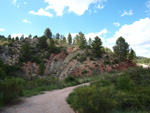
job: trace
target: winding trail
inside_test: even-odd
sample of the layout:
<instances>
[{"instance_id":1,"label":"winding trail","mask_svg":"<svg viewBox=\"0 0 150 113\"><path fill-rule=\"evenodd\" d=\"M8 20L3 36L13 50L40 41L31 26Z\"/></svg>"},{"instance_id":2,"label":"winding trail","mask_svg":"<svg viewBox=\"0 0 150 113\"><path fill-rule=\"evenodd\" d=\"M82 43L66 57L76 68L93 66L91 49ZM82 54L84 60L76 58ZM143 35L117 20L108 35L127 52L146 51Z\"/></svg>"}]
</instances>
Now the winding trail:
<instances>
[{"instance_id":1,"label":"winding trail","mask_svg":"<svg viewBox=\"0 0 150 113\"><path fill-rule=\"evenodd\" d=\"M74 88L81 86L82 85L78 85L78 86L67 87L67 88L56 90L50 91L46 91L45 94L43 94L35 96L29 98L25 98L24 100L25 101L20 104L15 105L7 107L4 107L0 112L1 113L75 113L71 107L67 104L66 99L68 95L72 92ZM89 85L89 83L84 83L86 84L81 84L84 85Z\"/></svg>"}]
</instances>

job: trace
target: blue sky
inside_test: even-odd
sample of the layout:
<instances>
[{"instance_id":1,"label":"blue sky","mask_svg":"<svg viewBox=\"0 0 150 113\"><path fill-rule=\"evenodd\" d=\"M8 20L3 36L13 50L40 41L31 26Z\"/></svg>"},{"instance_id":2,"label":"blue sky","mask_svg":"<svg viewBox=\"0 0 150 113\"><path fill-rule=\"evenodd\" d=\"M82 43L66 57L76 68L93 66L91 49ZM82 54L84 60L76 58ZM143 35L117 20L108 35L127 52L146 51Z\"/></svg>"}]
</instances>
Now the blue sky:
<instances>
[{"instance_id":1,"label":"blue sky","mask_svg":"<svg viewBox=\"0 0 150 113\"><path fill-rule=\"evenodd\" d=\"M119 36L123 36L133 49L136 51L137 55L143 56L150 57L150 15L150 0L37 0L1 0L0 3L1 4L0 11L0 35L5 35L6 37L10 34L13 36L15 36L23 34L27 35L32 34L32 36L36 35L41 36L43 35L45 28L49 27L54 35L58 32L63 35L67 35L70 32L73 36L80 31L84 33L87 39L90 37L93 39L97 35L103 40L103 45L111 48L114 44L116 40Z\"/></svg>"}]
</instances>

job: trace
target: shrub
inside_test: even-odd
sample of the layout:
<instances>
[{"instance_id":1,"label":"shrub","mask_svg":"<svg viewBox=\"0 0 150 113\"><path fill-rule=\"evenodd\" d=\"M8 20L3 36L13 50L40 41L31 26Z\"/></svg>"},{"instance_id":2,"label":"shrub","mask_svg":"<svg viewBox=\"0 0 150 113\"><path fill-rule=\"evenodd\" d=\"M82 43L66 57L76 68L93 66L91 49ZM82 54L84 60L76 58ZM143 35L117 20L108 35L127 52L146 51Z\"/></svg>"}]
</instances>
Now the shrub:
<instances>
[{"instance_id":1,"label":"shrub","mask_svg":"<svg viewBox=\"0 0 150 113\"><path fill-rule=\"evenodd\" d=\"M4 80L0 80L0 99L1 103L0 101L1 104L5 104L7 103L18 96L21 96L23 94L23 90L25 81L23 79L19 78L5 78Z\"/></svg>"},{"instance_id":2,"label":"shrub","mask_svg":"<svg viewBox=\"0 0 150 113\"><path fill-rule=\"evenodd\" d=\"M102 63L108 65L108 64L112 63L108 60L106 60Z\"/></svg>"},{"instance_id":3,"label":"shrub","mask_svg":"<svg viewBox=\"0 0 150 113\"><path fill-rule=\"evenodd\" d=\"M72 93L71 93L67 99L68 103L71 103L72 106L74 106L74 109L79 111L79 113L108 113L115 107L116 103L114 99L112 98L114 94L113 95L114 91L113 87L105 88L107 87L99 88L95 86L90 87L88 86L83 86L78 88ZM108 97L110 98L107 98Z\"/></svg>"},{"instance_id":4,"label":"shrub","mask_svg":"<svg viewBox=\"0 0 150 113\"><path fill-rule=\"evenodd\" d=\"M89 72L87 70L83 70L82 73L83 74L85 74Z\"/></svg>"},{"instance_id":5,"label":"shrub","mask_svg":"<svg viewBox=\"0 0 150 113\"><path fill-rule=\"evenodd\" d=\"M78 59L78 61L83 62L87 59L86 57L82 56Z\"/></svg>"},{"instance_id":6,"label":"shrub","mask_svg":"<svg viewBox=\"0 0 150 113\"><path fill-rule=\"evenodd\" d=\"M65 82L67 83L72 82L78 82L76 78L71 76L67 76L69 77L65 78Z\"/></svg>"},{"instance_id":7,"label":"shrub","mask_svg":"<svg viewBox=\"0 0 150 113\"><path fill-rule=\"evenodd\" d=\"M134 84L133 83L128 76L124 75L121 75L117 80L117 88L121 90L129 91L134 89Z\"/></svg>"},{"instance_id":8,"label":"shrub","mask_svg":"<svg viewBox=\"0 0 150 113\"><path fill-rule=\"evenodd\" d=\"M120 63L119 62L119 60L117 59L113 59L115 60L111 63L116 64Z\"/></svg>"}]
</instances>

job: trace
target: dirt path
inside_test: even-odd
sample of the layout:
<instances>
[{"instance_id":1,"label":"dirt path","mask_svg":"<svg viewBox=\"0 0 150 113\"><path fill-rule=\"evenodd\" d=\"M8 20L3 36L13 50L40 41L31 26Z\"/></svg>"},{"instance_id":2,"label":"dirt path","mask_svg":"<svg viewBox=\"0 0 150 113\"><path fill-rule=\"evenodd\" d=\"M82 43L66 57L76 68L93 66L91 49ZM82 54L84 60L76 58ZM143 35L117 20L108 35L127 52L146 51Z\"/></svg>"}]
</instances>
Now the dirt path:
<instances>
[{"instance_id":1,"label":"dirt path","mask_svg":"<svg viewBox=\"0 0 150 113\"><path fill-rule=\"evenodd\" d=\"M146 68L150 67L150 66L143 64L139 64L137 65L144 67L142 68Z\"/></svg>"},{"instance_id":2,"label":"dirt path","mask_svg":"<svg viewBox=\"0 0 150 113\"><path fill-rule=\"evenodd\" d=\"M78 85L78 86L74 86L58 90L51 91L47 92L45 92L45 94L34 96L29 98L25 98L24 102L18 105L15 105L8 107L3 108L1 112L0 110L1 113L75 113L71 107L67 104L66 99L69 94L70 93L74 90L73 89L79 86L81 85ZM90 83L84 83L86 84L81 84L83 85L87 85Z\"/></svg>"}]
</instances>

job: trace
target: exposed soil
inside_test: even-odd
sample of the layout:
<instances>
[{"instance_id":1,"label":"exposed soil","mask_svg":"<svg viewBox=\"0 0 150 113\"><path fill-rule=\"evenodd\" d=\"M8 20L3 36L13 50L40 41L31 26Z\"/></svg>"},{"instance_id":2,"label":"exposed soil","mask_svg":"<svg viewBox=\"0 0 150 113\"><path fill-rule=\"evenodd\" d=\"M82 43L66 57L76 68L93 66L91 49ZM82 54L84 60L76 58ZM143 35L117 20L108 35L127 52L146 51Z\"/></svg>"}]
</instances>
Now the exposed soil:
<instances>
[{"instance_id":1,"label":"exposed soil","mask_svg":"<svg viewBox=\"0 0 150 113\"><path fill-rule=\"evenodd\" d=\"M20 104L7 107L3 108L0 112L3 113L75 113L71 107L67 104L66 99L69 94L70 93L74 90L73 89L79 86L81 85L78 85L78 86L74 86L58 90L51 91L47 92L45 92L45 94L34 96L29 98L25 98L24 101L25 102L20 103ZM86 84L81 84L83 85L87 85L90 83L84 83Z\"/></svg>"}]
</instances>

